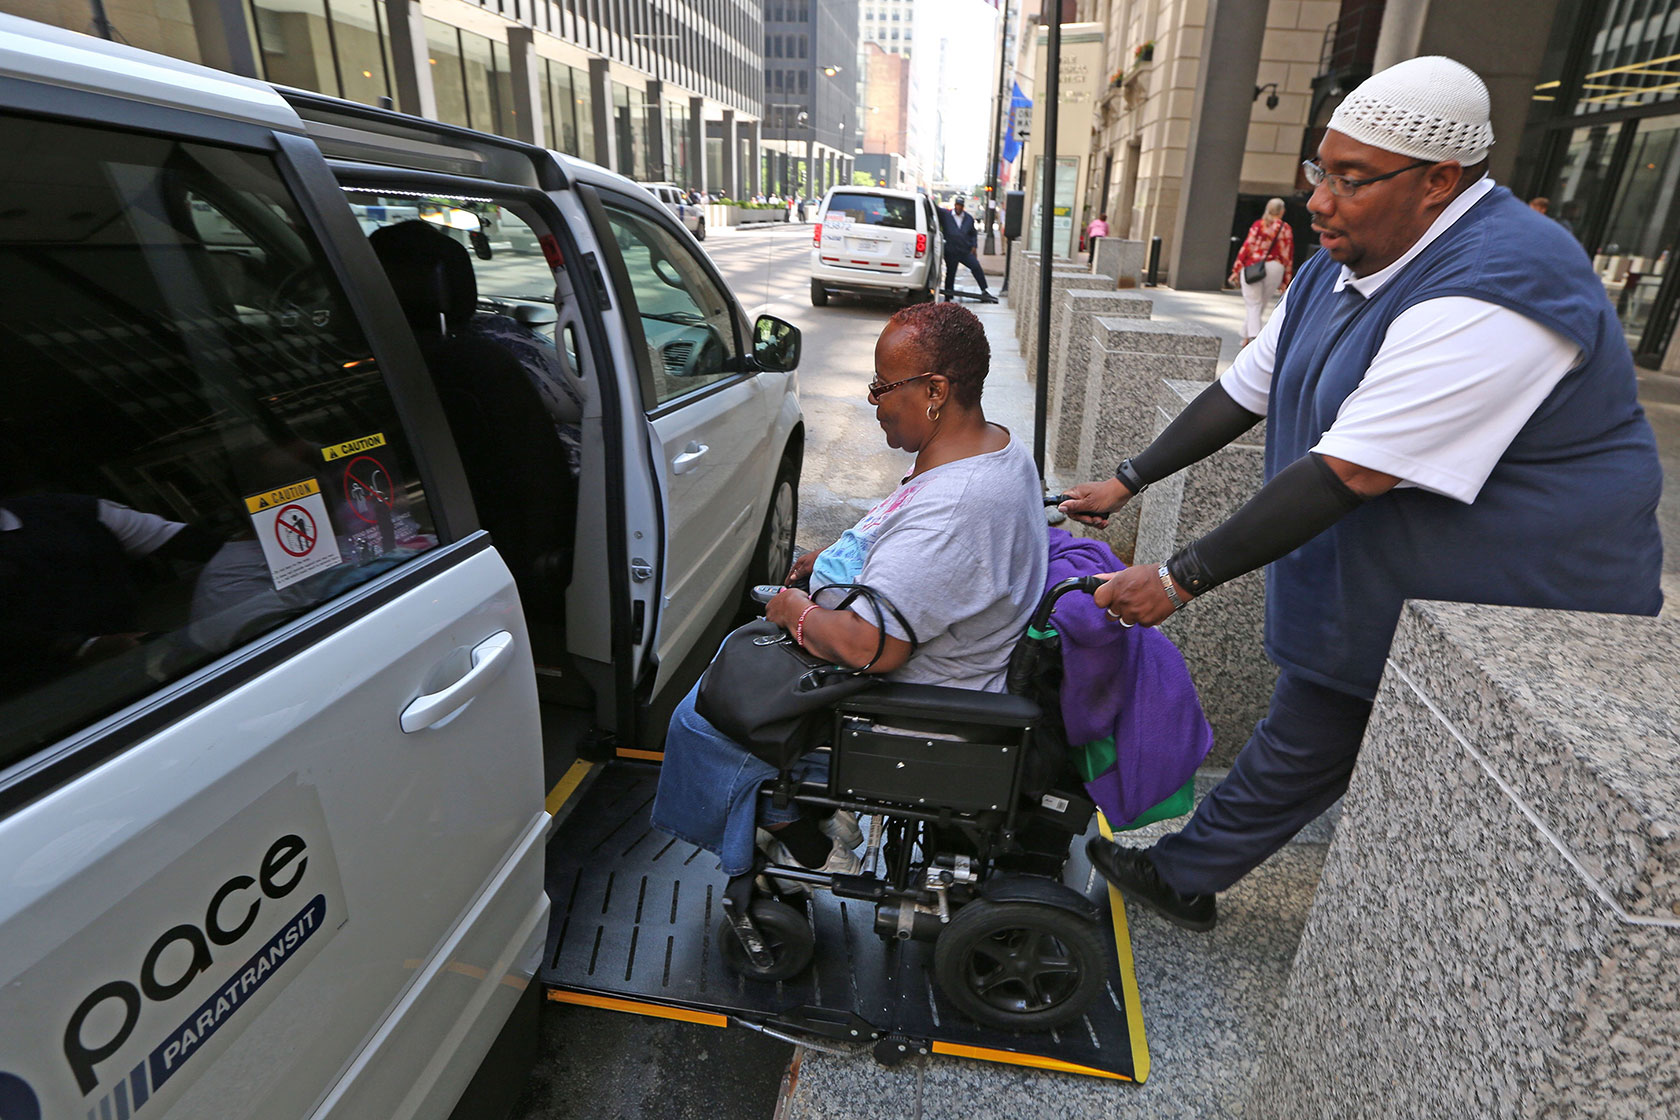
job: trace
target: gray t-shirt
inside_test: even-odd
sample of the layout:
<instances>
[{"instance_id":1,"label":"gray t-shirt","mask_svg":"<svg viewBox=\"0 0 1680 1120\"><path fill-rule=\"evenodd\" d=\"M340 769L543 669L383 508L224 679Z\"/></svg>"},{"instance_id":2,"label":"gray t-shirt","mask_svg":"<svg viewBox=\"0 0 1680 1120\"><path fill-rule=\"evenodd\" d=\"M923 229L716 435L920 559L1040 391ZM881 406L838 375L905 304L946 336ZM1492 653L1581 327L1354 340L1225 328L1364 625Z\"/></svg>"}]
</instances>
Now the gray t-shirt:
<instances>
[{"instance_id":1,"label":"gray t-shirt","mask_svg":"<svg viewBox=\"0 0 1680 1120\"><path fill-rule=\"evenodd\" d=\"M951 462L910 479L877 505L818 558L811 581L814 590L838 582L861 582L882 592L908 620L920 644L916 655L889 679L1002 692L1008 658L1045 586L1048 545L1040 482L1030 452L1014 437L1004 449ZM851 608L874 625L877 620L866 602ZM901 626L889 616L886 630L899 639L908 637ZM816 601L831 607L838 592L819 594Z\"/></svg>"}]
</instances>

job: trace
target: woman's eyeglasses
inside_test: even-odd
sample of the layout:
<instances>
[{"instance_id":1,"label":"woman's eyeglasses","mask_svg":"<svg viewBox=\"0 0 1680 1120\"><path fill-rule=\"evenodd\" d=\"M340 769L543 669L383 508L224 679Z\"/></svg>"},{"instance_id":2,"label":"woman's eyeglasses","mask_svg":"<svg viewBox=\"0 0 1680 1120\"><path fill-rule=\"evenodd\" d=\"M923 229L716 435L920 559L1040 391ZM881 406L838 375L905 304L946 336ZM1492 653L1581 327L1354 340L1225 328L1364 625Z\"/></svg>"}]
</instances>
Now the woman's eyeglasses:
<instances>
[{"instance_id":1,"label":"woman's eyeglasses","mask_svg":"<svg viewBox=\"0 0 1680 1120\"><path fill-rule=\"evenodd\" d=\"M926 372L913 377L890 383L884 383L879 380L879 373L875 374L877 378L868 385L868 396L878 400L894 390L908 384L935 375L931 372Z\"/></svg>"},{"instance_id":2,"label":"woman's eyeglasses","mask_svg":"<svg viewBox=\"0 0 1680 1120\"><path fill-rule=\"evenodd\" d=\"M1306 181L1315 188L1322 183L1326 185L1333 196L1340 198L1350 198L1360 188L1393 178L1408 171L1423 167L1433 166L1432 161L1419 161L1391 172L1364 179L1354 179L1346 176L1328 173L1316 160L1303 161L1302 168Z\"/></svg>"}]
</instances>

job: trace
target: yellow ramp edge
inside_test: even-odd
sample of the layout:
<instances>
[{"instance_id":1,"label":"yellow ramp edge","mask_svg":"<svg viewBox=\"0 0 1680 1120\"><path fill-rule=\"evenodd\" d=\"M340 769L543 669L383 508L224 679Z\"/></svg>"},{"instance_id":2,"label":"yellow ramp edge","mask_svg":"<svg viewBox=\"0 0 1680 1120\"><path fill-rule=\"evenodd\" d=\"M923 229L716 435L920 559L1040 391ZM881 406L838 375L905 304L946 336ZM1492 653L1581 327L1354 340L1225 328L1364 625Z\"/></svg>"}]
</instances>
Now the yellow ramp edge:
<instances>
[{"instance_id":1,"label":"yellow ramp edge","mask_svg":"<svg viewBox=\"0 0 1680 1120\"><path fill-rule=\"evenodd\" d=\"M546 995L551 1001L718 1027L727 1027L729 1023L727 1016L720 1014L614 997L609 997L554 988L550 988Z\"/></svg>"},{"instance_id":2,"label":"yellow ramp edge","mask_svg":"<svg viewBox=\"0 0 1680 1120\"><path fill-rule=\"evenodd\" d=\"M569 799L593 767L592 763L580 760L575 762L548 794L545 800L545 810L551 817L557 814Z\"/></svg>"},{"instance_id":3,"label":"yellow ramp edge","mask_svg":"<svg viewBox=\"0 0 1680 1120\"><path fill-rule=\"evenodd\" d=\"M931 1045L932 1052L936 1054L1002 1063L1123 1081L1133 1080L1121 1074L1068 1062L1049 1057L982 1047L935 1041Z\"/></svg>"},{"instance_id":4,"label":"yellow ramp edge","mask_svg":"<svg viewBox=\"0 0 1680 1120\"><path fill-rule=\"evenodd\" d=\"M1136 981L1134 961L1123 897L1111 884L1108 888L1111 915L1118 961L1121 973L1122 997L1130 1035L1135 1081L1140 1084L1147 1080L1150 1068L1150 1059L1139 993ZM1113 832L1105 816L1099 810L1098 819L1100 834L1106 839L1113 840Z\"/></svg>"}]
</instances>

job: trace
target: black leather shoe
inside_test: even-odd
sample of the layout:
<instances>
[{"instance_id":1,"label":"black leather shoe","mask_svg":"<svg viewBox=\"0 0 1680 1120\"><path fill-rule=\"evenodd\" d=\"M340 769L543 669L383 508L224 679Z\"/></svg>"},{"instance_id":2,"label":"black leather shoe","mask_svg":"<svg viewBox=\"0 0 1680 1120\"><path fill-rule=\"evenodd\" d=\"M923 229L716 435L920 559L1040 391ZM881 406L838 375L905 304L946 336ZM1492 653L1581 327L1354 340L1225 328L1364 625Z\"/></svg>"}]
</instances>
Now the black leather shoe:
<instances>
[{"instance_id":1,"label":"black leather shoe","mask_svg":"<svg viewBox=\"0 0 1680 1120\"><path fill-rule=\"evenodd\" d=\"M1144 904L1174 924L1193 931L1209 931L1216 925L1216 899L1214 894L1181 895L1161 880L1151 858L1145 850L1124 848L1099 836L1087 840L1086 854L1092 864L1105 879L1131 900Z\"/></svg>"}]
</instances>

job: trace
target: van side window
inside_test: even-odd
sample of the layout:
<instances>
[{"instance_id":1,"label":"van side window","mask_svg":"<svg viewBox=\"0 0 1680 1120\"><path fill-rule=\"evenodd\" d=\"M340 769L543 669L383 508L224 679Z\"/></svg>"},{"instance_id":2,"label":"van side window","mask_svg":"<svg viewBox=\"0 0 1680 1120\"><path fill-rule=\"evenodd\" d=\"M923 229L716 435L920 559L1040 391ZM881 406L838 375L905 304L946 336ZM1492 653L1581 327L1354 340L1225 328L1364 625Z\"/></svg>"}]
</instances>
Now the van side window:
<instances>
[{"instance_id":1,"label":"van side window","mask_svg":"<svg viewBox=\"0 0 1680 1120\"><path fill-rule=\"evenodd\" d=\"M653 373L655 399L643 403L649 409L736 374L739 353L729 301L721 288L713 282L696 256L674 235L653 220L636 213L608 206L606 211L629 274L633 298L641 320Z\"/></svg>"},{"instance_id":2,"label":"van side window","mask_svg":"<svg viewBox=\"0 0 1680 1120\"><path fill-rule=\"evenodd\" d=\"M427 502L378 364L321 250L270 158L252 153L64 123L0 118L0 140L9 156L0 172L0 273L9 279L0 315L8 391L0 397L0 770L438 544Z\"/></svg>"}]
</instances>

